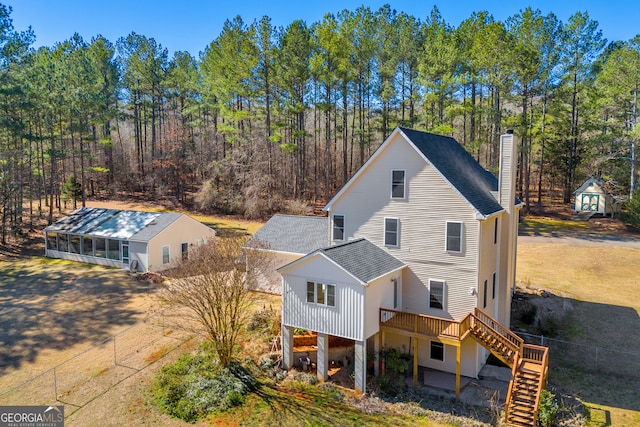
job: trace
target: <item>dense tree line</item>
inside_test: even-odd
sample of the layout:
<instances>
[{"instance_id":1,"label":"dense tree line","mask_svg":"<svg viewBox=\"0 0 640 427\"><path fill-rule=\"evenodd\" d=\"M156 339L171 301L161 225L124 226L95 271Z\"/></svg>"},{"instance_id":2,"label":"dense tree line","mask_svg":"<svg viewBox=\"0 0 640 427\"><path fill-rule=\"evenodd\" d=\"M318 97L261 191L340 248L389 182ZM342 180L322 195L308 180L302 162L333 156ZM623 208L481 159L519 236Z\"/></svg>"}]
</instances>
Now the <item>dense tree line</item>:
<instances>
[{"instance_id":1,"label":"dense tree line","mask_svg":"<svg viewBox=\"0 0 640 427\"><path fill-rule=\"evenodd\" d=\"M7 231L19 232L39 215L52 219L54 210L83 203L85 198L122 192L147 198L168 197L182 203L198 203L201 208L264 217L294 201L327 200L363 163L397 125L455 136L487 169L497 169L499 135L509 128L514 129L520 140L518 190L527 207L543 201L542 195L550 189L561 189L566 202L585 176L600 174L618 194L630 194L634 185L637 103L640 78L640 35L631 40L607 42L597 24L587 13L578 12L562 23L556 16L528 8L501 23L486 12L475 12L456 28L446 22L435 7L427 17L415 17L385 6L376 11L366 7L326 15L318 22L295 21L284 27L274 27L268 17L249 24L237 17L226 21L221 32L197 57L187 52L176 52L172 58L157 40L133 33L112 42L98 35L88 42L77 34L51 47L33 48L34 33L14 30L9 7L0 5L0 198L3 240Z\"/></svg>"}]
</instances>

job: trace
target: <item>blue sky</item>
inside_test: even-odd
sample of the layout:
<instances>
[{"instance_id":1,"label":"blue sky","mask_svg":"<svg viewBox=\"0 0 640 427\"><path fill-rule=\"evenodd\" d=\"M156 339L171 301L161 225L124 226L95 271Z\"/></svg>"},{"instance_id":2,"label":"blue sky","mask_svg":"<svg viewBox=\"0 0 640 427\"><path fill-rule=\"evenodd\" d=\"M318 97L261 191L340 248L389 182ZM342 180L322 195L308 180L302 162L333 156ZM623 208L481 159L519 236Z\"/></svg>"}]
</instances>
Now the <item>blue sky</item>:
<instances>
[{"instance_id":1,"label":"blue sky","mask_svg":"<svg viewBox=\"0 0 640 427\"><path fill-rule=\"evenodd\" d=\"M640 8L637 1L625 0L557 0L553 1L489 0L464 0L435 2L422 0L371 1L333 0L266 1L246 0L173 0L0 0L0 2L13 8L11 16L16 30L24 30L30 25L36 34L35 47L50 46L67 39L76 31L87 41L100 33L112 42L133 32L153 38L169 50L170 55L179 50L187 51L195 56L218 36L225 20L240 15L246 24L258 20L265 15L269 16L275 26L286 26L296 19L301 19L310 24L321 19L326 12L336 13L344 8L352 10L363 4L375 10L387 2L394 9L405 12L421 19L426 18L434 5L438 7L445 20L450 24L456 26L474 11L486 10L498 20L504 20L530 5L545 13L554 12L564 23L575 11L587 11L592 19L598 21L605 37L609 40L627 40L640 33Z\"/></svg>"}]
</instances>

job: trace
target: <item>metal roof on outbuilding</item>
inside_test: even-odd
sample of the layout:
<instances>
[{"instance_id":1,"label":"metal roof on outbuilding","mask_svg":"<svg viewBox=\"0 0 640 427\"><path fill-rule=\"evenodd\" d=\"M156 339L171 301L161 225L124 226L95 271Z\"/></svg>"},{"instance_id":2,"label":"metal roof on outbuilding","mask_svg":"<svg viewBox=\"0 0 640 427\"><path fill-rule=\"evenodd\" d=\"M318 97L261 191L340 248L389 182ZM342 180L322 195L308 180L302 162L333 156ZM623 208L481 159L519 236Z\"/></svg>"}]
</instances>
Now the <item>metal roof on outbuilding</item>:
<instances>
[{"instance_id":1,"label":"metal roof on outbuilding","mask_svg":"<svg viewBox=\"0 0 640 427\"><path fill-rule=\"evenodd\" d=\"M126 240L148 241L176 219L183 214L175 213L145 212L137 211L81 207L44 229L48 232L58 232Z\"/></svg>"}]
</instances>

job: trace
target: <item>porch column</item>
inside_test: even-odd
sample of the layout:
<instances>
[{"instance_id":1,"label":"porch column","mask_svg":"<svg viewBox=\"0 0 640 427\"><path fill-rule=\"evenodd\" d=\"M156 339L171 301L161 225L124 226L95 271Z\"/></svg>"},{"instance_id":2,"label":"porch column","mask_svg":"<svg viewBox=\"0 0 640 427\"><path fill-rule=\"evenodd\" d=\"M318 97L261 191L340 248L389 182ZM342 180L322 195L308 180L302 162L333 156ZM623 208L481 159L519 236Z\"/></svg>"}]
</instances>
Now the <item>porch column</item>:
<instances>
[{"instance_id":1,"label":"porch column","mask_svg":"<svg viewBox=\"0 0 640 427\"><path fill-rule=\"evenodd\" d=\"M283 369L290 370L293 366L293 345L293 327L284 325L282 327L282 353Z\"/></svg>"},{"instance_id":2,"label":"porch column","mask_svg":"<svg viewBox=\"0 0 640 427\"><path fill-rule=\"evenodd\" d=\"M317 337L317 377L320 382L325 382L328 378L329 354L329 338L328 334L318 332Z\"/></svg>"},{"instance_id":3,"label":"porch column","mask_svg":"<svg viewBox=\"0 0 640 427\"><path fill-rule=\"evenodd\" d=\"M418 383L418 341L419 341L417 337L413 337L412 341L413 345L413 383L414 387L417 387Z\"/></svg>"},{"instance_id":4,"label":"porch column","mask_svg":"<svg viewBox=\"0 0 640 427\"><path fill-rule=\"evenodd\" d=\"M366 352L366 341L355 341L354 357L355 387L356 392L366 393L366 359L367 361Z\"/></svg>"},{"instance_id":5,"label":"porch column","mask_svg":"<svg viewBox=\"0 0 640 427\"><path fill-rule=\"evenodd\" d=\"M461 374L461 346L460 344L456 346L456 373L455 384L456 398L459 402L460 398L460 394Z\"/></svg>"}]
</instances>

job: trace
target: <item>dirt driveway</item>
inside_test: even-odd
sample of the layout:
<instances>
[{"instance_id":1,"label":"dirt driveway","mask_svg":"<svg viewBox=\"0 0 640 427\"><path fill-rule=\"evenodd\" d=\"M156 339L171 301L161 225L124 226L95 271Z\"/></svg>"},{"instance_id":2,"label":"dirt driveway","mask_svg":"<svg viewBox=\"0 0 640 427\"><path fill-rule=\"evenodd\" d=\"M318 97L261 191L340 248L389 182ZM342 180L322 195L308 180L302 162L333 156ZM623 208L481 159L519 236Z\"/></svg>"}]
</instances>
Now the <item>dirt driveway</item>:
<instances>
[{"instance_id":1,"label":"dirt driveway","mask_svg":"<svg viewBox=\"0 0 640 427\"><path fill-rule=\"evenodd\" d=\"M124 271L83 264L37 257L24 257L0 261L0 393L52 367L148 316L156 309L148 283L135 280Z\"/></svg>"}]
</instances>

